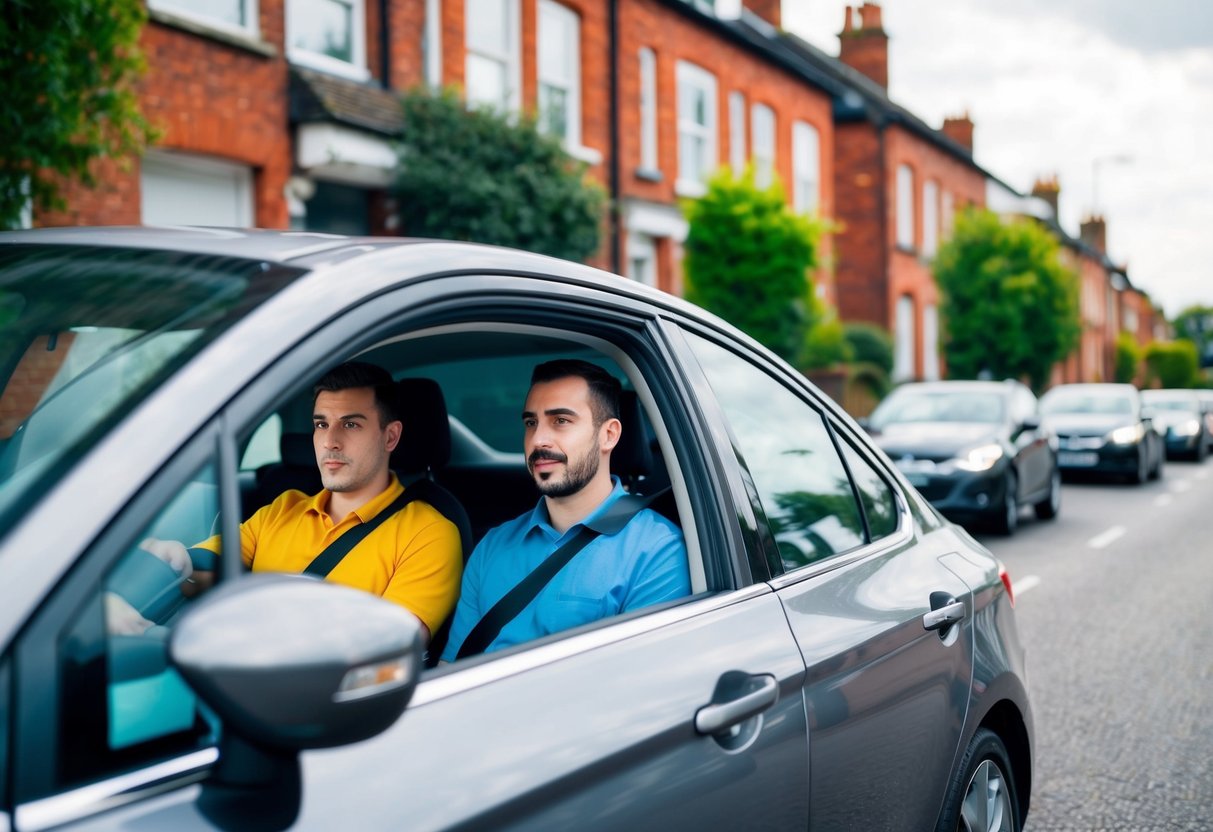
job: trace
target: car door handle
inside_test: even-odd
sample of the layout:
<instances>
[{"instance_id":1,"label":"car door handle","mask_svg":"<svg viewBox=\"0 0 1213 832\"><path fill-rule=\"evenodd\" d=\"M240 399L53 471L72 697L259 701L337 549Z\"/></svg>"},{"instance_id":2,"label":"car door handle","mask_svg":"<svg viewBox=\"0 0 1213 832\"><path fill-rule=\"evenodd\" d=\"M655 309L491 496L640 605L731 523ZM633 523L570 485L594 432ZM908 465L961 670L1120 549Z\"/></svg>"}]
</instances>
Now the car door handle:
<instances>
[{"instance_id":1,"label":"car door handle","mask_svg":"<svg viewBox=\"0 0 1213 832\"><path fill-rule=\"evenodd\" d=\"M944 629L962 620L966 614L966 608L963 601L955 601L925 614L922 619L924 629L929 631Z\"/></svg>"},{"instance_id":2,"label":"car door handle","mask_svg":"<svg viewBox=\"0 0 1213 832\"><path fill-rule=\"evenodd\" d=\"M742 722L755 716L773 705L778 700L778 687L775 677L770 675L759 675L746 677L745 690L735 697L723 702L716 702L702 707L695 713L695 728L698 733L705 735L714 735L725 731Z\"/></svg>"}]
</instances>

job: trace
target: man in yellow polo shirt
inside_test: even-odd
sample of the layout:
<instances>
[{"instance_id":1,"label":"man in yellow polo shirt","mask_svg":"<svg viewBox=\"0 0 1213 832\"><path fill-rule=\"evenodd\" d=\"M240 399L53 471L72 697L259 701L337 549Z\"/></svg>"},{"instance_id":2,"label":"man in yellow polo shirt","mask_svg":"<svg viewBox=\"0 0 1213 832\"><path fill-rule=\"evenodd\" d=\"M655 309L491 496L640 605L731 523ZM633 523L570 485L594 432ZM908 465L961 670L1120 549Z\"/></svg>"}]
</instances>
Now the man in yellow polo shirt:
<instances>
[{"instance_id":1,"label":"man in yellow polo shirt","mask_svg":"<svg viewBox=\"0 0 1213 832\"><path fill-rule=\"evenodd\" d=\"M396 409L394 384L388 371L365 362L348 362L328 371L315 387L313 426L315 452L324 489L312 497L296 490L286 491L240 526L244 564L254 571L301 573L326 548L348 530L373 520L405 490L389 467L390 454L400 440L403 427ZM403 606L422 620L427 640L451 613L458 595L462 568L461 540L456 526L428 504L414 499L355 546L327 575L327 580L367 591ZM147 539L141 545L202 588L210 584L211 574L195 570L190 553L180 542ZM195 547L217 553L221 543L216 535Z\"/></svg>"}]
</instances>

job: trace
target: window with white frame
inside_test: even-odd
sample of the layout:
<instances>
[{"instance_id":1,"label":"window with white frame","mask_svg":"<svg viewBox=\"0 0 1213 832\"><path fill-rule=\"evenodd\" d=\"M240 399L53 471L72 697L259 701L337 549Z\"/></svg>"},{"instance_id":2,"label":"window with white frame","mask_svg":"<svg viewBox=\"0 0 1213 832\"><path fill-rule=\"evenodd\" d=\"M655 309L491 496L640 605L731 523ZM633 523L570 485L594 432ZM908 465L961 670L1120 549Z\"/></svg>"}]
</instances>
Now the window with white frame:
<instances>
[{"instance_id":1,"label":"window with white frame","mask_svg":"<svg viewBox=\"0 0 1213 832\"><path fill-rule=\"evenodd\" d=\"M364 0L287 0L287 41L290 58L293 62L306 64L324 70L362 79L369 77L366 67L366 58Z\"/></svg>"},{"instance_id":2,"label":"window with white frame","mask_svg":"<svg viewBox=\"0 0 1213 832\"><path fill-rule=\"evenodd\" d=\"M567 147L579 147L581 143L580 66L579 52L580 20L574 11L551 0L538 0L538 91L539 129L562 139Z\"/></svg>"},{"instance_id":3,"label":"window with white frame","mask_svg":"<svg viewBox=\"0 0 1213 832\"><path fill-rule=\"evenodd\" d=\"M805 213L818 211L820 206L820 146L819 133L815 127L805 122L796 121L793 126L793 205L796 210Z\"/></svg>"},{"instance_id":4,"label":"window with white frame","mask_svg":"<svg viewBox=\"0 0 1213 832\"><path fill-rule=\"evenodd\" d=\"M208 26L235 31L242 34L255 36L259 34L258 4L257 0L149 0L148 5L151 9L164 11L198 21Z\"/></svg>"},{"instance_id":5,"label":"window with white frame","mask_svg":"<svg viewBox=\"0 0 1213 832\"><path fill-rule=\"evenodd\" d=\"M732 91L729 97L729 123L730 165L735 175L739 173L745 168L747 155L746 146L746 99L744 93L737 91Z\"/></svg>"},{"instance_id":6,"label":"window with white frame","mask_svg":"<svg viewBox=\"0 0 1213 832\"><path fill-rule=\"evenodd\" d=\"M152 150L143 157L140 165L141 221L144 225L193 225L243 228L254 225L253 171L248 166L227 161Z\"/></svg>"},{"instance_id":7,"label":"window with white frame","mask_svg":"<svg viewBox=\"0 0 1213 832\"><path fill-rule=\"evenodd\" d=\"M912 170L908 165L902 164L897 167L896 184L896 242L899 247L912 250L914 241L914 178Z\"/></svg>"},{"instance_id":8,"label":"window with white frame","mask_svg":"<svg viewBox=\"0 0 1213 832\"><path fill-rule=\"evenodd\" d=\"M938 309L935 304L927 304L923 310L923 374L924 380L931 381L939 380L941 376L940 372Z\"/></svg>"},{"instance_id":9,"label":"window with white frame","mask_svg":"<svg viewBox=\"0 0 1213 832\"><path fill-rule=\"evenodd\" d=\"M915 340L915 314L913 298L907 294L898 298L895 311L894 337L895 339L893 381L903 381L912 378L914 374L916 345Z\"/></svg>"},{"instance_id":10,"label":"window with white frame","mask_svg":"<svg viewBox=\"0 0 1213 832\"><path fill-rule=\"evenodd\" d=\"M442 68L442 0L425 0L425 20L423 40L423 55L426 84L432 88L436 89L442 86L443 75Z\"/></svg>"},{"instance_id":11,"label":"window with white frame","mask_svg":"<svg viewBox=\"0 0 1213 832\"><path fill-rule=\"evenodd\" d=\"M640 168L653 173L659 169L658 159L657 84L656 55L652 48L642 47L638 52L640 91Z\"/></svg>"},{"instance_id":12,"label":"window with white frame","mask_svg":"<svg viewBox=\"0 0 1213 832\"><path fill-rule=\"evenodd\" d=\"M944 191L941 198L941 238L944 240L950 239L953 230L955 211L954 195L948 191Z\"/></svg>"},{"instance_id":13,"label":"window with white frame","mask_svg":"<svg viewBox=\"0 0 1213 832\"><path fill-rule=\"evenodd\" d=\"M775 114L769 106L757 102L751 109L751 128L756 185L761 188L768 187L772 182L774 173L776 137Z\"/></svg>"},{"instance_id":14,"label":"window with white frame","mask_svg":"<svg viewBox=\"0 0 1213 832\"><path fill-rule=\"evenodd\" d=\"M465 11L466 45L465 87L468 106L485 105L504 112L516 111L520 105L520 65L519 0L466 0Z\"/></svg>"},{"instance_id":15,"label":"window with white frame","mask_svg":"<svg viewBox=\"0 0 1213 832\"><path fill-rule=\"evenodd\" d=\"M682 195L697 196L706 192L706 183L717 163L717 84L715 76L700 67L680 60L677 65L678 123L678 146L679 150L677 191Z\"/></svg>"},{"instance_id":16,"label":"window with white frame","mask_svg":"<svg viewBox=\"0 0 1213 832\"><path fill-rule=\"evenodd\" d=\"M627 277L638 282L655 287L657 283L657 252L655 239L648 235L633 231L628 233L627 250Z\"/></svg>"},{"instance_id":17,"label":"window with white frame","mask_svg":"<svg viewBox=\"0 0 1213 832\"><path fill-rule=\"evenodd\" d=\"M928 180L923 184L922 197L922 254L926 257L934 257L937 251L939 237L938 232L939 200L938 183L934 180Z\"/></svg>"}]
</instances>

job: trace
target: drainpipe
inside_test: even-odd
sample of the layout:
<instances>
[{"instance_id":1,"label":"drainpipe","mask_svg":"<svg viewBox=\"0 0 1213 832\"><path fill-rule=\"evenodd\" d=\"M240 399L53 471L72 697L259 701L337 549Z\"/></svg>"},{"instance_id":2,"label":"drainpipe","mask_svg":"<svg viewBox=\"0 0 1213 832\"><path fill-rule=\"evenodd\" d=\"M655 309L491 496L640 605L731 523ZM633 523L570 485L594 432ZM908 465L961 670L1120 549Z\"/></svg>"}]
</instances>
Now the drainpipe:
<instances>
[{"instance_id":1,"label":"drainpipe","mask_svg":"<svg viewBox=\"0 0 1213 832\"><path fill-rule=\"evenodd\" d=\"M608 0L609 60L609 118L611 163L608 176L610 201L609 216L611 259L611 270L622 275L622 240L620 194L621 168L620 153L619 86L619 29L618 0Z\"/></svg>"},{"instance_id":2,"label":"drainpipe","mask_svg":"<svg viewBox=\"0 0 1213 832\"><path fill-rule=\"evenodd\" d=\"M379 15L380 19L379 34L381 86L386 90L390 90L392 86L390 73L391 69L391 63L389 51L390 43L388 16L389 0L379 0Z\"/></svg>"}]
</instances>

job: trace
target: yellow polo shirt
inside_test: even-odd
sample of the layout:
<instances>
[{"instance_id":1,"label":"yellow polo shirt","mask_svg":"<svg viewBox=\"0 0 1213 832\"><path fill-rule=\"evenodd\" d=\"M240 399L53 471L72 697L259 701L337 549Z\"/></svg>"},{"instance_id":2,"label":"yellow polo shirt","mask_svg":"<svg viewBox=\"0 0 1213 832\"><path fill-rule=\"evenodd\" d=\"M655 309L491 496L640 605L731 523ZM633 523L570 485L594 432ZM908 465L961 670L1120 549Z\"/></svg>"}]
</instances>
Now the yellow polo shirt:
<instances>
[{"instance_id":1,"label":"yellow polo shirt","mask_svg":"<svg viewBox=\"0 0 1213 832\"><path fill-rule=\"evenodd\" d=\"M457 527L426 502L412 501L357 544L327 576L328 580L374 594L401 605L422 620L433 634L453 610L458 596L463 560L459 533ZM349 528L373 519L402 493L403 488L394 474L388 489L337 523L326 513L331 492L323 490L313 497L296 490L286 491L241 525L243 561L255 572L302 573L317 555ZM221 543L216 535L198 546L219 553Z\"/></svg>"}]
</instances>

